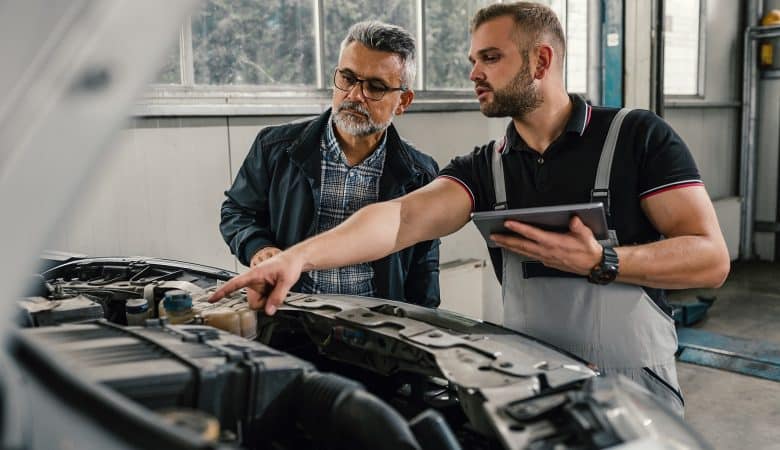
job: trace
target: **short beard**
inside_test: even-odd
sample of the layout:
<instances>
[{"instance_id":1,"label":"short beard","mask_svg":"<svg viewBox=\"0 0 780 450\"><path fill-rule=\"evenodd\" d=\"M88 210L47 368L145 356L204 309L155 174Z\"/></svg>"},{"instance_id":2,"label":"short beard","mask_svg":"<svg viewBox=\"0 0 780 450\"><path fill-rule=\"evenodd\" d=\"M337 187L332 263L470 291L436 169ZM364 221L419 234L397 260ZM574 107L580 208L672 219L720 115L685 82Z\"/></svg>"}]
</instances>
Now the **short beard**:
<instances>
[{"instance_id":1,"label":"short beard","mask_svg":"<svg viewBox=\"0 0 780 450\"><path fill-rule=\"evenodd\" d=\"M533 78L530 73L530 68L528 57L528 52L524 52L524 63L516 75L507 86L501 89L497 89L493 91L493 101L489 103L485 103L481 104L481 112L487 117L503 117L522 118L543 104L543 96L533 84Z\"/></svg>"},{"instance_id":2,"label":"short beard","mask_svg":"<svg viewBox=\"0 0 780 450\"><path fill-rule=\"evenodd\" d=\"M355 137L364 137L384 131L391 123L394 116L394 112L385 123L378 123L374 122L365 106L358 102L344 101L337 108L333 115L333 123L342 131ZM361 114L365 117L361 117L349 114L341 114L347 110L352 110Z\"/></svg>"}]
</instances>

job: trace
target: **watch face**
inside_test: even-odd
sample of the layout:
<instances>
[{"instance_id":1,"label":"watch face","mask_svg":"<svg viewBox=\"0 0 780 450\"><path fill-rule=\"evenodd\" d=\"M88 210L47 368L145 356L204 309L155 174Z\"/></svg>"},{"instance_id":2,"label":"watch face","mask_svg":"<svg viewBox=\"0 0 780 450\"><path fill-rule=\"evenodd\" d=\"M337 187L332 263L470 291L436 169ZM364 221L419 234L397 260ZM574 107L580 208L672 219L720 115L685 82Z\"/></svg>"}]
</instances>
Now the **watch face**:
<instances>
[{"instance_id":1,"label":"watch face","mask_svg":"<svg viewBox=\"0 0 780 450\"><path fill-rule=\"evenodd\" d=\"M611 247L605 247L604 250L602 262L591 270L589 281L598 284L607 284L615 280L617 276L619 268L617 261L617 254Z\"/></svg>"},{"instance_id":2,"label":"watch face","mask_svg":"<svg viewBox=\"0 0 780 450\"><path fill-rule=\"evenodd\" d=\"M607 281L612 281L616 278L618 269L615 265L607 264L602 267L600 276L602 280Z\"/></svg>"}]
</instances>

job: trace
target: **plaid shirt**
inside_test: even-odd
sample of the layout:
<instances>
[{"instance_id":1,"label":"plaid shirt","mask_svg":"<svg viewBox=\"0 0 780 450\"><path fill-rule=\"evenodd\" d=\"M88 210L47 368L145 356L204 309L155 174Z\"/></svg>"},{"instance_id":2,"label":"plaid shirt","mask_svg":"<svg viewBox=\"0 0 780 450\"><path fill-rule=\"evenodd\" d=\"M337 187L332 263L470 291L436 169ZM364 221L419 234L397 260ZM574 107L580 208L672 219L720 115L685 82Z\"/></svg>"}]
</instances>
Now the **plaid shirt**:
<instances>
[{"instance_id":1,"label":"plaid shirt","mask_svg":"<svg viewBox=\"0 0 780 450\"><path fill-rule=\"evenodd\" d=\"M317 220L317 234L322 233L337 226L359 209L378 200L379 182L384 167L386 151L386 132L375 152L359 164L350 168L346 157L341 149L333 131L333 123L331 117L321 140L321 190ZM365 263L340 268L308 272L314 286L310 286L312 293L345 294L350 295L371 296L375 293L372 281L374 273L371 264Z\"/></svg>"}]
</instances>

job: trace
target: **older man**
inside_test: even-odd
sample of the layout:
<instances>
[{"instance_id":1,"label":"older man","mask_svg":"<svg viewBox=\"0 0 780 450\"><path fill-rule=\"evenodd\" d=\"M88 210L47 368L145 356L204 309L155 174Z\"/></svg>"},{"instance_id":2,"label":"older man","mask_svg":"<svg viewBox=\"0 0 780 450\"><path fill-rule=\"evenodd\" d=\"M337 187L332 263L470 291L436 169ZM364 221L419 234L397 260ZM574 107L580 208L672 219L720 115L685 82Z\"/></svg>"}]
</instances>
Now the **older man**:
<instances>
[{"instance_id":1,"label":"older man","mask_svg":"<svg viewBox=\"0 0 780 450\"><path fill-rule=\"evenodd\" d=\"M415 43L411 35L403 28L374 21L353 24L342 43L338 66L333 74L332 108L313 120L265 128L257 136L222 206L220 230L233 253L245 265L253 266L310 236L324 232L338 225L360 208L375 202L399 197L428 183L436 176L438 167L431 157L420 152L402 139L391 123L394 116L402 114L412 103L414 94L411 88L415 74ZM438 261L438 239L431 239L399 251L372 263L361 263L342 268L311 271L303 275L294 288L297 292L361 295L394 299L431 307L439 305Z\"/></svg>"},{"instance_id":2,"label":"older man","mask_svg":"<svg viewBox=\"0 0 780 450\"><path fill-rule=\"evenodd\" d=\"M688 148L666 122L648 111L632 111L590 106L564 89L565 41L560 23L549 7L527 2L491 5L479 11L473 19L470 58L473 66L471 76L483 115L513 118L503 137L452 161L430 185L400 199L368 206L337 228L294 247L230 282L214 295L215 299L236 288L249 286L248 301L272 314L301 271L372 260L417 242L450 234L465 225L474 211L601 201L606 205L611 239L600 243L578 217L571 218L568 233L549 232L520 222L508 221L504 224L512 233L491 236L502 249L491 252L496 273L502 283L505 325L553 344L596 364L603 373L621 373L644 385L669 406L682 414L683 404L675 370L676 332L664 298L664 288L719 287L727 276L730 264L727 249L712 205Z\"/></svg>"}]
</instances>

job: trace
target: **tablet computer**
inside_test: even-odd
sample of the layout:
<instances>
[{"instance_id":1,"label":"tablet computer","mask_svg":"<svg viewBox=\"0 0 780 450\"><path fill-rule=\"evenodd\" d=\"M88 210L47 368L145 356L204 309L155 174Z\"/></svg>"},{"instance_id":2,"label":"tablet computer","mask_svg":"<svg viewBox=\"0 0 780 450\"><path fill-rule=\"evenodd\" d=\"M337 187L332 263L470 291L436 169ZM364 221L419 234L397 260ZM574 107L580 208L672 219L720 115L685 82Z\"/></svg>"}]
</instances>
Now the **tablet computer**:
<instances>
[{"instance_id":1,"label":"tablet computer","mask_svg":"<svg viewBox=\"0 0 780 450\"><path fill-rule=\"evenodd\" d=\"M553 206L477 212L471 214L472 219L489 246L494 248L498 246L490 239L490 235L496 233L514 234L504 227L504 221L513 220L525 223L548 231L561 232L567 232L569 228L569 221L574 216L578 216L588 228L592 230L597 240L603 240L608 238L608 228L602 203L593 203L571 204Z\"/></svg>"}]
</instances>

